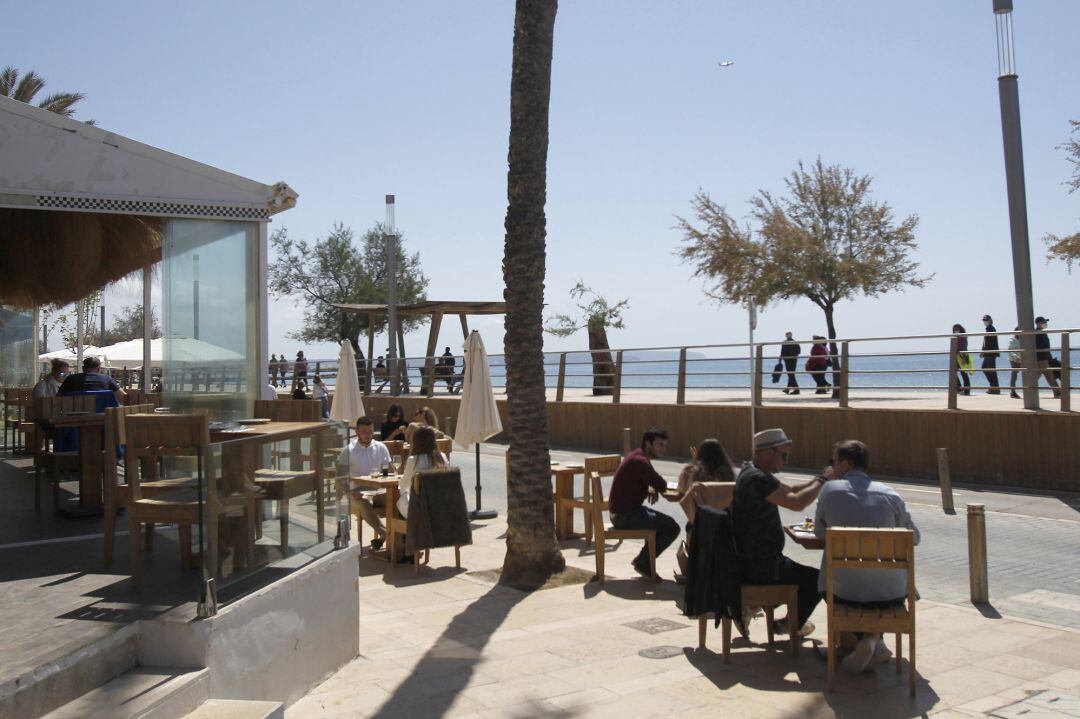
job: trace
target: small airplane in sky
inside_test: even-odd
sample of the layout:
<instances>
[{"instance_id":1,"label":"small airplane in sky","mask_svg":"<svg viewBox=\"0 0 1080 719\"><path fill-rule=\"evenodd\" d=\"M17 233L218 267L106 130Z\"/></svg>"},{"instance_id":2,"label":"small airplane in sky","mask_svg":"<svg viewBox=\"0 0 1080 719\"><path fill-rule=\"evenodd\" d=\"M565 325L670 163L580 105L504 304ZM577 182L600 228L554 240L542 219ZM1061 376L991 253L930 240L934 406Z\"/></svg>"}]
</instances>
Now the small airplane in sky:
<instances>
[{"instance_id":1,"label":"small airplane in sky","mask_svg":"<svg viewBox=\"0 0 1080 719\"><path fill-rule=\"evenodd\" d=\"M728 67L733 65L735 61L731 60L726 60L718 63L719 67Z\"/></svg>"}]
</instances>

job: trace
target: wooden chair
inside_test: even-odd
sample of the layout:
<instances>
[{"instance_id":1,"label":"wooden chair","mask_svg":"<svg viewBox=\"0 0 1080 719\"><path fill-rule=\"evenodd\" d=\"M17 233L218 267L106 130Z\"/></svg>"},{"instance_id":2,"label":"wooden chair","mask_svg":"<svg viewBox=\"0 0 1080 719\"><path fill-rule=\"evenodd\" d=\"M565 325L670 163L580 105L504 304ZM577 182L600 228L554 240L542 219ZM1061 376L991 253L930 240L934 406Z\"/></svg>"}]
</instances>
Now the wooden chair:
<instances>
[{"instance_id":1,"label":"wooden chair","mask_svg":"<svg viewBox=\"0 0 1080 719\"><path fill-rule=\"evenodd\" d=\"M414 493L420 493L424 482L445 482L453 484L461 489L461 478L460 469L442 467L437 469L424 470L413 474L410 491ZM391 520L386 532L408 536L410 526L415 526L416 516L410 511L408 520L401 517ZM413 555L414 573L418 574L421 561L420 555L422 551L418 550ZM460 553L461 545L453 545L455 552L455 567L461 569ZM430 557L430 548L423 548L424 559L423 564L428 564ZM390 512L391 517L397 514L395 510ZM464 521L468 525L467 513ZM464 495L462 489L462 502L464 502Z\"/></svg>"},{"instance_id":2,"label":"wooden chair","mask_svg":"<svg viewBox=\"0 0 1080 719\"><path fill-rule=\"evenodd\" d=\"M301 439L290 440L287 449L272 444L270 460L273 468L258 469L255 473L254 484L264 492L260 499L277 500L279 504L280 547L285 551L288 547L289 521L289 500L307 493L316 493L314 463L319 459L313 456L315 445L313 441L309 444L309 452L303 452ZM279 400L255 400L255 416L281 422L321 421L321 403L317 400L304 400L283 399ZM289 467L283 469L280 465L283 460L289 460Z\"/></svg>"},{"instance_id":3,"label":"wooden chair","mask_svg":"<svg viewBox=\"0 0 1080 719\"><path fill-rule=\"evenodd\" d=\"M274 400L255 400L254 407L254 417L280 422L321 421L321 403L317 400L294 400L290 398ZM281 462L299 453L299 440L289 440L288 448L279 447L276 443L271 446L271 465L276 469L281 469Z\"/></svg>"},{"instance_id":4,"label":"wooden chair","mask_svg":"<svg viewBox=\"0 0 1080 719\"><path fill-rule=\"evenodd\" d=\"M583 493L582 497L558 498L556 504L556 511L561 507L579 508L583 510L584 536L587 543L593 540L593 520L591 510L591 502L592 492L590 478L594 473L602 477L610 477L614 475L622 461L621 455L612 454L586 458L584 462L584 470Z\"/></svg>"},{"instance_id":5,"label":"wooden chair","mask_svg":"<svg viewBox=\"0 0 1080 719\"><path fill-rule=\"evenodd\" d=\"M51 428L52 418L71 412L95 413L96 401L93 396L81 395L58 395L53 397L34 398L33 407L30 414L42 428L42 437L35 449L34 463L35 467L35 510L40 509L40 497L43 474L47 473L52 489L54 511L59 508L59 473L64 472L79 472L81 468L80 457L78 450L64 451L57 451L54 444L55 432Z\"/></svg>"},{"instance_id":6,"label":"wooden chair","mask_svg":"<svg viewBox=\"0 0 1080 719\"><path fill-rule=\"evenodd\" d=\"M773 645L775 630L774 609L778 606L786 605L789 619L798 617L798 598L796 585L757 585L743 584L740 588L743 608L761 608L765 611L766 618L766 627L769 647ZM722 650L724 664L730 663L731 618L725 616L722 620ZM713 615L704 614L698 616L699 647L705 648L708 621ZM791 656L796 658L799 642L798 630L789 626L789 640Z\"/></svg>"},{"instance_id":7,"label":"wooden chair","mask_svg":"<svg viewBox=\"0 0 1080 719\"><path fill-rule=\"evenodd\" d=\"M103 463L105 481L103 488L104 512L103 530L104 534L104 565L111 568L114 551L117 508L128 508L130 501L129 485L122 481L118 469L118 446L126 445L125 430L125 416L132 414L144 414L153 412L154 404L147 404L105 408ZM141 485L144 496L152 496L188 486L193 486L197 478L189 476L153 480L157 473L157 467L144 462ZM146 528L145 547L148 552L153 549L154 524L148 524Z\"/></svg>"},{"instance_id":8,"label":"wooden chair","mask_svg":"<svg viewBox=\"0 0 1080 719\"><path fill-rule=\"evenodd\" d=\"M604 568L606 545L606 540L610 538L621 542L626 539L642 539L646 541L648 547L650 574L656 576L656 530L625 530L609 527L604 523L603 512L608 509L608 503L604 498L600 475L595 473L587 476L591 492L590 507L594 536L596 573L601 586L605 583Z\"/></svg>"},{"instance_id":9,"label":"wooden chair","mask_svg":"<svg viewBox=\"0 0 1080 719\"><path fill-rule=\"evenodd\" d=\"M18 439L25 425L32 398L32 388L19 388L9 387L4 389L2 414L4 422L4 446L13 452L19 446ZM25 442L25 433L23 435Z\"/></svg>"},{"instance_id":10,"label":"wooden chair","mask_svg":"<svg viewBox=\"0 0 1080 719\"><path fill-rule=\"evenodd\" d=\"M204 415L147 414L130 414L125 416L125 472L129 490L129 547L132 578L136 585L140 584L141 573L139 533L142 524L175 523L178 528L182 568L187 569L193 566L191 547L191 526L203 519L203 530L207 538L205 563L209 577L219 577L219 521L226 516L243 516L247 523L243 546L238 548L249 564L254 542L255 501L252 489L224 494L218 484L207 419ZM169 457L189 457L201 459L203 477L201 491L203 506L199 505L199 488L191 486L145 497L141 485L143 467L155 468L157 460Z\"/></svg>"},{"instance_id":11,"label":"wooden chair","mask_svg":"<svg viewBox=\"0 0 1080 719\"><path fill-rule=\"evenodd\" d=\"M407 460L409 455L408 446L404 440L390 440L382 443L387 447L390 457L401 456L401 466L395 467L398 473L402 472L404 468L404 464Z\"/></svg>"},{"instance_id":12,"label":"wooden chair","mask_svg":"<svg viewBox=\"0 0 1080 719\"><path fill-rule=\"evenodd\" d=\"M826 528L826 596L828 615L828 688L834 690L839 637L841 632L896 633L896 673L901 673L902 646L901 635L908 634L909 660L909 696L915 697L917 679L915 642L916 612L914 546L915 542L913 530L897 528L876 529L852 528ZM834 594L835 572L838 568L847 571L872 570L902 570L907 572L907 593L904 604L886 608L869 608L847 605L837 601Z\"/></svg>"}]
</instances>

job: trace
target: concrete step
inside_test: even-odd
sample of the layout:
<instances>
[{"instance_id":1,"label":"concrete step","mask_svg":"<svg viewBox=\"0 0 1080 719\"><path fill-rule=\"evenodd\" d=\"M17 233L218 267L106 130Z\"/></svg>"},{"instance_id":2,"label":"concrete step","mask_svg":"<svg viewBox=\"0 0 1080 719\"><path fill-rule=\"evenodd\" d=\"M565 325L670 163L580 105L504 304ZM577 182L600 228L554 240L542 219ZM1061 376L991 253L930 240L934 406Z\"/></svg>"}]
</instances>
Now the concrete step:
<instances>
[{"instance_id":1,"label":"concrete step","mask_svg":"<svg viewBox=\"0 0 1080 719\"><path fill-rule=\"evenodd\" d=\"M187 715L186 719L284 719L284 706L281 702L264 701L210 699L193 712Z\"/></svg>"},{"instance_id":2,"label":"concrete step","mask_svg":"<svg viewBox=\"0 0 1080 719\"><path fill-rule=\"evenodd\" d=\"M156 719L180 719L196 709L208 699L209 687L209 670L154 667L137 667L45 715L46 719L141 719L149 717Z\"/></svg>"},{"instance_id":3,"label":"concrete step","mask_svg":"<svg viewBox=\"0 0 1080 719\"><path fill-rule=\"evenodd\" d=\"M137 625L132 623L115 630L103 630L95 636L84 633L38 657L24 666L6 667L0 680L0 719L36 719L119 676L137 665Z\"/></svg>"}]
</instances>

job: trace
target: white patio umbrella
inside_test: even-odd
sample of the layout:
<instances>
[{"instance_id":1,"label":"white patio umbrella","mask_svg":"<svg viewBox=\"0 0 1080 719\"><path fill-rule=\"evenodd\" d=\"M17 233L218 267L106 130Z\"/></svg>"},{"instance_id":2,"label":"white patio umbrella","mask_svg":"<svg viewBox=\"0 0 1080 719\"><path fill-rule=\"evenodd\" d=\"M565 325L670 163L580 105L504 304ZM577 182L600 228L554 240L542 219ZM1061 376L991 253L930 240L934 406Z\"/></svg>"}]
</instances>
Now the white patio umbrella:
<instances>
[{"instance_id":1,"label":"white patio umbrella","mask_svg":"<svg viewBox=\"0 0 1080 719\"><path fill-rule=\"evenodd\" d=\"M357 375L355 355L350 342L346 340L342 340L338 358L338 374L335 384L334 397L330 412L331 419L339 420L345 422L350 429L354 428L358 418L366 414L363 404Z\"/></svg>"},{"instance_id":2,"label":"white patio umbrella","mask_svg":"<svg viewBox=\"0 0 1080 719\"><path fill-rule=\"evenodd\" d=\"M481 511L481 495L479 443L498 433L503 429L492 387L487 355L481 337L477 331L473 330L463 346L465 352L463 385L457 426L454 441L465 450L475 444L476 462L476 508L471 516L481 519L497 516L494 510Z\"/></svg>"}]
</instances>

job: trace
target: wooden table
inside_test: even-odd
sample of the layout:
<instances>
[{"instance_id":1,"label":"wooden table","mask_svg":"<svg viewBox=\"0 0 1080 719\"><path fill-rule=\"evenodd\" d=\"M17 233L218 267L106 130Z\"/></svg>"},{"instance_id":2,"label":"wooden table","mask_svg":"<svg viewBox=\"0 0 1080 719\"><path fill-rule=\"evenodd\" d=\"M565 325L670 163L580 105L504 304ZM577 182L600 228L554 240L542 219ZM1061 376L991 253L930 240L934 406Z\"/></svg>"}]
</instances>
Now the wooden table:
<instances>
[{"instance_id":1,"label":"wooden table","mask_svg":"<svg viewBox=\"0 0 1080 719\"><path fill-rule=\"evenodd\" d=\"M398 491L400 475L392 474L385 477L381 476L350 476L351 485L362 488L386 490L386 502L384 518L384 523L387 533L385 549L371 552L375 556L379 556L392 563L394 555L395 541L394 523L403 520L395 519L396 502L398 497Z\"/></svg>"},{"instance_id":2,"label":"wooden table","mask_svg":"<svg viewBox=\"0 0 1080 719\"><path fill-rule=\"evenodd\" d=\"M71 513L81 516L100 515L103 511L103 474L102 449L105 415L96 413L55 415L48 421L54 428L76 428L80 429L79 440L80 471L79 490L79 512Z\"/></svg>"},{"instance_id":3,"label":"wooden table","mask_svg":"<svg viewBox=\"0 0 1080 719\"><path fill-rule=\"evenodd\" d=\"M817 537L812 530L803 529L800 525L790 526L784 525L784 530L785 534L798 544L807 549L814 550L823 550L825 547L825 542Z\"/></svg>"},{"instance_id":4,"label":"wooden table","mask_svg":"<svg viewBox=\"0 0 1080 719\"><path fill-rule=\"evenodd\" d=\"M253 425L242 425L233 429L210 429L211 441L222 442L222 467L221 478L223 491L241 491L245 482L254 483L255 471L261 463L259 449L266 444L289 440L311 439L313 445L311 455L315 474L316 516L318 541L323 542L325 537L324 518L324 474L322 458L324 438L333 426L321 421L309 422L270 422ZM302 461L298 451L294 451L290 457L295 469L300 469Z\"/></svg>"},{"instance_id":5,"label":"wooden table","mask_svg":"<svg viewBox=\"0 0 1080 719\"><path fill-rule=\"evenodd\" d=\"M576 475L582 475L584 480L585 469L584 465L572 463L553 463L550 468L551 474L555 480L555 493L556 505L555 509L556 535L558 540L566 540L578 537L584 537L583 533L574 532L574 519L573 515L574 507L562 504L559 499L571 499L575 498L574 487L574 479ZM586 478L583 484L583 497L588 490Z\"/></svg>"}]
</instances>

